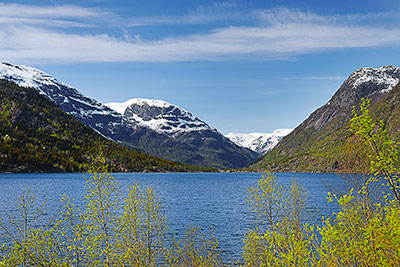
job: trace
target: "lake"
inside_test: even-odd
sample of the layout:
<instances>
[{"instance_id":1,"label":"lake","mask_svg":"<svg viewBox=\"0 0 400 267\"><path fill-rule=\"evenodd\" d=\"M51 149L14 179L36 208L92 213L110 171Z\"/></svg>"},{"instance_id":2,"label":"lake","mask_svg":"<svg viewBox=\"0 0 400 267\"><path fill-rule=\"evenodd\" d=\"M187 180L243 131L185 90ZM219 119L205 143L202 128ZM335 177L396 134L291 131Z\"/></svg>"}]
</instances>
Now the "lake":
<instances>
[{"instance_id":1,"label":"lake","mask_svg":"<svg viewBox=\"0 0 400 267\"><path fill-rule=\"evenodd\" d=\"M117 173L113 176L121 183L124 194L128 185L137 182L143 187L154 186L156 189L165 209L171 233L179 235L185 231L189 226L199 227L207 232L211 225L225 256L236 258L240 255L244 236L251 225L251 217L245 198L248 188L256 185L262 174L254 173ZM0 174L0 213L11 212L15 209L16 196L25 188L26 190L30 186L37 187L37 198L42 199L47 199L47 208L50 214L57 212L61 206L60 200L64 193L79 202L85 191L85 185L84 174L55 174ZM326 200L327 192L334 188L342 188L346 185L342 178L335 174L307 174L277 173L276 176L279 183L283 185L289 185L294 178L303 184L308 193L307 201L313 214L309 218L309 223L320 223L321 216L328 216L337 210L337 206Z\"/></svg>"}]
</instances>

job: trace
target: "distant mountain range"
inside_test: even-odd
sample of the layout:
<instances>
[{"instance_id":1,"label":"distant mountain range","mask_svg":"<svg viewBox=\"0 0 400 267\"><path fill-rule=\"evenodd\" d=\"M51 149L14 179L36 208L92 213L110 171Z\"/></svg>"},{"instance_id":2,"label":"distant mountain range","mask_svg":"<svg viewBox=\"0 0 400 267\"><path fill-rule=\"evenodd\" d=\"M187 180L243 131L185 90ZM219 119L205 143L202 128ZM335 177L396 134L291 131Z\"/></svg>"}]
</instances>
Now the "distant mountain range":
<instances>
[{"instance_id":1,"label":"distant mountain range","mask_svg":"<svg viewBox=\"0 0 400 267\"><path fill-rule=\"evenodd\" d=\"M32 88L19 86L12 82L0 78L0 172L86 172L93 158L101 154L105 157L110 171L121 172L149 171L156 172L172 171L176 172L187 171L193 172L200 171L213 171L213 169L202 167L195 167L182 164L148 155L109 140L64 111L52 101Z\"/></svg>"},{"instance_id":2,"label":"distant mountain range","mask_svg":"<svg viewBox=\"0 0 400 267\"><path fill-rule=\"evenodd\" d=\"M235 144L216 130L189 112L172 104L158 100L133 99L123 103L111 103L107 106L96 100L83 95L76 89L61 82L42 71L31 67L14 65L3 62L0 66L0 78L14 82L20 86L33 88L59 106L64 111L70 114L102 135L109 139L152 155L185 164L221 168L233 168L244 167L257 159L260 154Z\"/></svg>"},{"instance_id":3,"label":"distant mountain range","mask_svg":"<svg viewBox=\"0 0 400 267\"><path fill-rule=\"evenodd\" d=\"M384 66L379 68L359 68L351 74L327 103L315 111L288 135L283 138L279 143L258 162L249 167L253 170L261 170L265 169L277 171L322 172L331 172L340 171L344 156L343 145L352 135L349 129L349 121L352 116L352 110L353 106L359 107L362 98L371 98L371 115L377 119L383 119L387 127L394 136L398 136L400 119L399 107L392 103L399 103L399 94L400 68L395 66ZM378 106L381 111L377 114Z\"/></svg>"},{"instance_id":4,"label":"distant mountain range","mask_svg":"<svg viewBox=\"0 0 400 267\"><path fill-rule=\"evenodd\" d=\"M230 140L240 146L246 147L247 148L263 155L275 147L282 138L294 130L292 129L278 129L270 133L235 133L231 132L226 135Z\"/></svg>"},{"instance_id":5,"label":"distant mountain range","mask_svg":"<svg viewBox=\"0 0 400 267\"><path fill-rule=\"evenodd\" d=\"M353 106L359 106L362 98L371 98L371 115L378 119L383 119L392 135L398 137L400 126L400 85L400 68L393 66L385 66L378 68L360 68L351 74L327 103L315 111L295 129L280 129L271 133L229 134L224 136L214 128L185 109L161 100L134 98L122 103L109 103L105 104L84 95L74 88L63 83L41 71L30 67L1 63L0 68L1 89L2 97L0 101L1 144L0 159L2 171L15 170L15 157L22 162L26 161L28 165L22 166L22 170L34 170L38 166L50 171L69 171L84 170L87 163L87 157L95 152L97 144L107 148L109 159L115 170L191 170L188 165L213 167L221 169L246 167L253 162L247 169L253 171L271 170L276 171L327 172L341 171L344 157L343 146L352 135L349 129L349 121ZM29 103L26 95L30 96L38 103ZM54 147L54 153L47 154L49 147ZM90 127L82 128L78 121ZM65 117L63 111L73 116ZM32 87L37 96L30 89L24 87ZM192 170L201 170L194 166ZM85 148L90 152L85 154ZM37 156L33 151L39 151Z\"/></svg>"}]
</instances>

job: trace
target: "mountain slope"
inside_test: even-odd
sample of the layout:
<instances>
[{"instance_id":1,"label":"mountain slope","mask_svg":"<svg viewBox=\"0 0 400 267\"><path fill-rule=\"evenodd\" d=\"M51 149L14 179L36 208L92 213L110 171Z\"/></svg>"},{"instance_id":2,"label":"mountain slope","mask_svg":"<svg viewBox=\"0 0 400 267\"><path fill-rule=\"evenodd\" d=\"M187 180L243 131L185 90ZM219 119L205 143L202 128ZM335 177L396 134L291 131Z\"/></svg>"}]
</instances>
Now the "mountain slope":
<instances>
[{"instance_id":1,"label":"mountain slope","mask_svg":"<svg viewBox=\"0 0 400 267\"><path fill-rule=\"evenodd\" d=\"M400 80L400 69L395 66L384 66L379 68L361 68L352 73L344 82L328 103L315 111L290 134L282 139L276 147L266 154L264 158L252 166L253 169L268 169L276 171L296 171L307 172L311 171L328 172L336 171L341 158L340 149L345 141L351 134L348 130L349 125L348 122L352 116L351 112L353 106L359 106L362 98L370 98L372 106L388 94L392 89Z\"/></svg>"},{"instance_id":2,"label":"mountain slope","mask_svg":"<svg viewBox=\"0 0 400 267\"><path fill-rule=\"evenodd\" d=\"M137 98L133 98L125 102L121 103L114 102L110 103L105 103L105 105L121 114L126 118L140 123L160 133L176 136L181 133L193 131L212 130L217 131L213 129L205 122L196 117L191 113L177 106L161 100Z\"/></svg>"},{"instance_id":3,"label":"mountain slope","mask_svg":"<svg viewBox=\"0 0 400 267\"><path fill-rule=\"evenodd\" d=\"M156 171L192 171L211 170L197 167L193 167L154 157L117 144L105 138L83 124L77 119L61 110L56 104L33 89L21 87L4 79L0 79L0 172L63 172L86 171L93 156L97 156L102 151L112 171L143 171L147 170Z\"/></svg>"},{"instance_id":4,"label":"mountain slope","mask_svg":"<svg viewBox=\"0 0 400 267\"><path fill-rule=\"evenodd\" d=\"M72 115L85 124L88 125L106 137L115 140L126 139L130 137L135 129L135 125L131 124L127 121L115 111L105 106L100 102L85 96L75 89L61 82L42 71L28 66L20 66L7 63L0 64L0 78L12 81L21 86L34 88L41 94L45 96L59 106L64 111Z\"/></svg>"},{"instance_id":5,"label":"mountain slope","mask_svg":"<svg viewBox=\"0 0 400 267\"><path fill-rule=\"evenodd\" d=\"M215 129L191 113L173 104L160 100L134 98L122 103L108 103L107 106L114 109L125 117L124 118L134 123L138 123L151 129L158 134L168 136L168 143L165 143L161 140L156 144L147 147L145 151L149 151L153 154L162 156L166 154L180 162L184 162L190 164L196 163L202 166L212 166L220 168L226 168L243 167L249 164L258 158L259 154L248 149L238 146L225 137ZM152 150L157 147L159 150ZM153 142L158 139L152 139ZM160 142L163 146L159 146Z\"/></svg>"},{"instance_id":6,"label":"mountain slope","mask_svg":"<svg viewBox=\"0 0 400 267\"><path fill-rule=\"evenodd\" d=\"M294 129L277 129L270 133L236 133L230 132L225 136L238 145L251 149L251 150L264 155L266 153L275 147L282 138L290 133Z\"/></svg>"},{"instance_id":7,"label":"mountain slope","mask_svg":"<svg viewBox=\"0 0 400 267\"><path fill-rule=\"evenodd\" d=\"M21 86L28 86L34 88L41 94L45 96L58 105L62 109L107 138L120 143L155 156L186 164L222 168L231 168L244 167L258 158L259 154L234 144L220 134L214 129L209 129L197 131L184 131L177 134L166 131L157 131L139 115L150 112L160 112L152 106L136 104L136 108L131 112L131 116L127 117L102 104L101 102L85 96L75 89L61 82L42 71L26 66L18 66L3 62L0 66L0 77L14 82Z\"/></svg>"}]
</instances>

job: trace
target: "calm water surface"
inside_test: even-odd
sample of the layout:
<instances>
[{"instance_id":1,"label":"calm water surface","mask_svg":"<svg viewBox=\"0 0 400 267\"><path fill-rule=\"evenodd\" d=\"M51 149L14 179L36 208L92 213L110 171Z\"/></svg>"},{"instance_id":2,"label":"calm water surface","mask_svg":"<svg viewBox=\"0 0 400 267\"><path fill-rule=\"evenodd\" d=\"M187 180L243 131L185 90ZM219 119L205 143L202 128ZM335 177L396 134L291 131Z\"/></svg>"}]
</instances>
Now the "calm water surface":
<instances>
[{"instance_id":1,"label":"calm water surface","mask_svg":"<svg viewBox=\"0 0 400 267\"><path fill-rule=\"evenodd\" d=\"M119 173L113 175L121 184L125 194L128 186L135 181L143 187L154 186L165 208L171 233L179 235L189 226L199 227L206 231L212 227L216 236L225 255L232 255L236 258L241 252L243 245L243 237L251 225L251 214L248 209L245 199L248 187L257 186L257 180L261 178L261 174L253 173L157 173L153 174L135 173ZM15 209L16 195L30 186L37 187L37 196L41 199L47 199L47 207L49 214L56 213L61 206L60 200L65 193L79 203L85 191L85 185L84 174L0 174L0 213L11 212ZM309 222L318 224L322 215L327 216L338 210L337 206L326 201L327 192L333 187L340 188L344 186L343 180L335 174L302 174L276 173L278 182L283 185L289 185L294 178L304 185L308 193L308 203L314 213Z\"/></svg>"}]
</instances>

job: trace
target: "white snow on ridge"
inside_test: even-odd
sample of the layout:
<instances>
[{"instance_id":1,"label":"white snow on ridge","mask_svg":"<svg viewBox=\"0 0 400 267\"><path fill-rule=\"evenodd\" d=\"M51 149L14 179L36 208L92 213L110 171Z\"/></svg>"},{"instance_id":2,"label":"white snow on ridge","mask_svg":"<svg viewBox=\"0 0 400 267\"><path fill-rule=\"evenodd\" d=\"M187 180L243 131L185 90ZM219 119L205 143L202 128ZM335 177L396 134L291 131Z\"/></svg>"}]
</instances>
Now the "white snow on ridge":
<instances>
[{"instance_id":1,"label":"white snow on ridge","mask_svg":"<svg viewBox=\"0 0 400 267\"><path fill-rule=\"evenodd\" d=\"M20 86L25 87L31 87L35 89L40 93L61 107L65 111L70 114L79 119L100 133L103 129L102 135L107 136L107 131L113 134L115 129L126 124L128 121L122 117L119 113L107 107L100 102L84 95L72 87L61 82L42 71L28 66L20 65L15 65L4 62L0 64L0 78L14 82ZM96 122L93 116L106 118L99 120L105 122Z\"/></svg>"},{"instance_id":2,"label":"white snow on ridge","mask_svg":"<svg viewBox=\"0 0 400 267\"><path fill-rule=\"evenodd\" d=\"M152 107L156 107L165 108L169 106L176 106L172 104L162 100L151 99L137 98L133 98L123 102L113 102L103 104L123 115L126 109L132 105L134 104L137 105L142 106L147 105ZM185 111L188 113L190 112Z\"/></svg>"},{"instance_id":3,"label":"white snow on ridge","mask_svg":"<svg viewBox=\"0 0 400 267\"><path fill-rule=\"evenodd\" d=\"M63 83L52 77L48 74L44 72L34 68L28 66L22 65L14 65L7 63L3 62L0 66L0 78L11 80L20 86L27 87L32 87L39 90L41 86L46 85L53 85L57 87L60 85L71 88L73 88Z\"/></svg>"},{"instance_id":4,"label":"white snow on ridge","mask_svg":"<svg viewBox=\"0 0 400 267\"><path fill-rule=\"evenodd\" d=\"M387 86L379 92L386 93L392 89L393 87L397 85L400 79L392 76L392 74L396 74L400 72L400 68L396 66L381 66L383 67L376 68L366 67L360 68L353 73L348 79L355 79L353 85L353 89L363 84L368 82L372 82L376 84L383 84Z\"/></svg>"},{"instance_id":5,"label":"white snow on ridge","mask_svg":"<svg viewBox=\"0 0 400 267\"><path fill-rule=\"evenodd\" d=\"M106 103L103 104L123 115L129 119L146 126L160 133L173 134L205 130L215 130L206 123L188 111L166 101L154 99L133 98L121 103L116 102ZM135 113L136 109L131 109L135 106L139 106L141 110L151 109L152 111L147 114Z\"/></svg>"},{"instance_id":6,"label":"white snow on ridge","mask_svg":"<svg viewBox=\"0 0 400 267\"><path fill-rule=\"evenodd\" d=\"M81 109L80 114L102 114L115 116L114 111L105 106L100 102L85 96L72 87L59 81L43 71L24 65L14 65L4 62L0 64L0 78L10 80L23 87L31 87L35 89L40 93L59 105L68 104L72 101L82 104L88 107L85 110Z\"/></svg>"},{"instance_id":7,"label":"white snow on ridge","mask_svg":"<svg viewBox=\"0 0 400 267\"><path fill-rule=\"evenodd\" d=\"M265 154L278 144L278 143L283 137L287 135L293 131L293 129L277 129L270 133L234 133L232 132L227 134L226 137L236 144L240 146L248 148L252 150L261 154Z\"/></svg>"}]
</instances>

